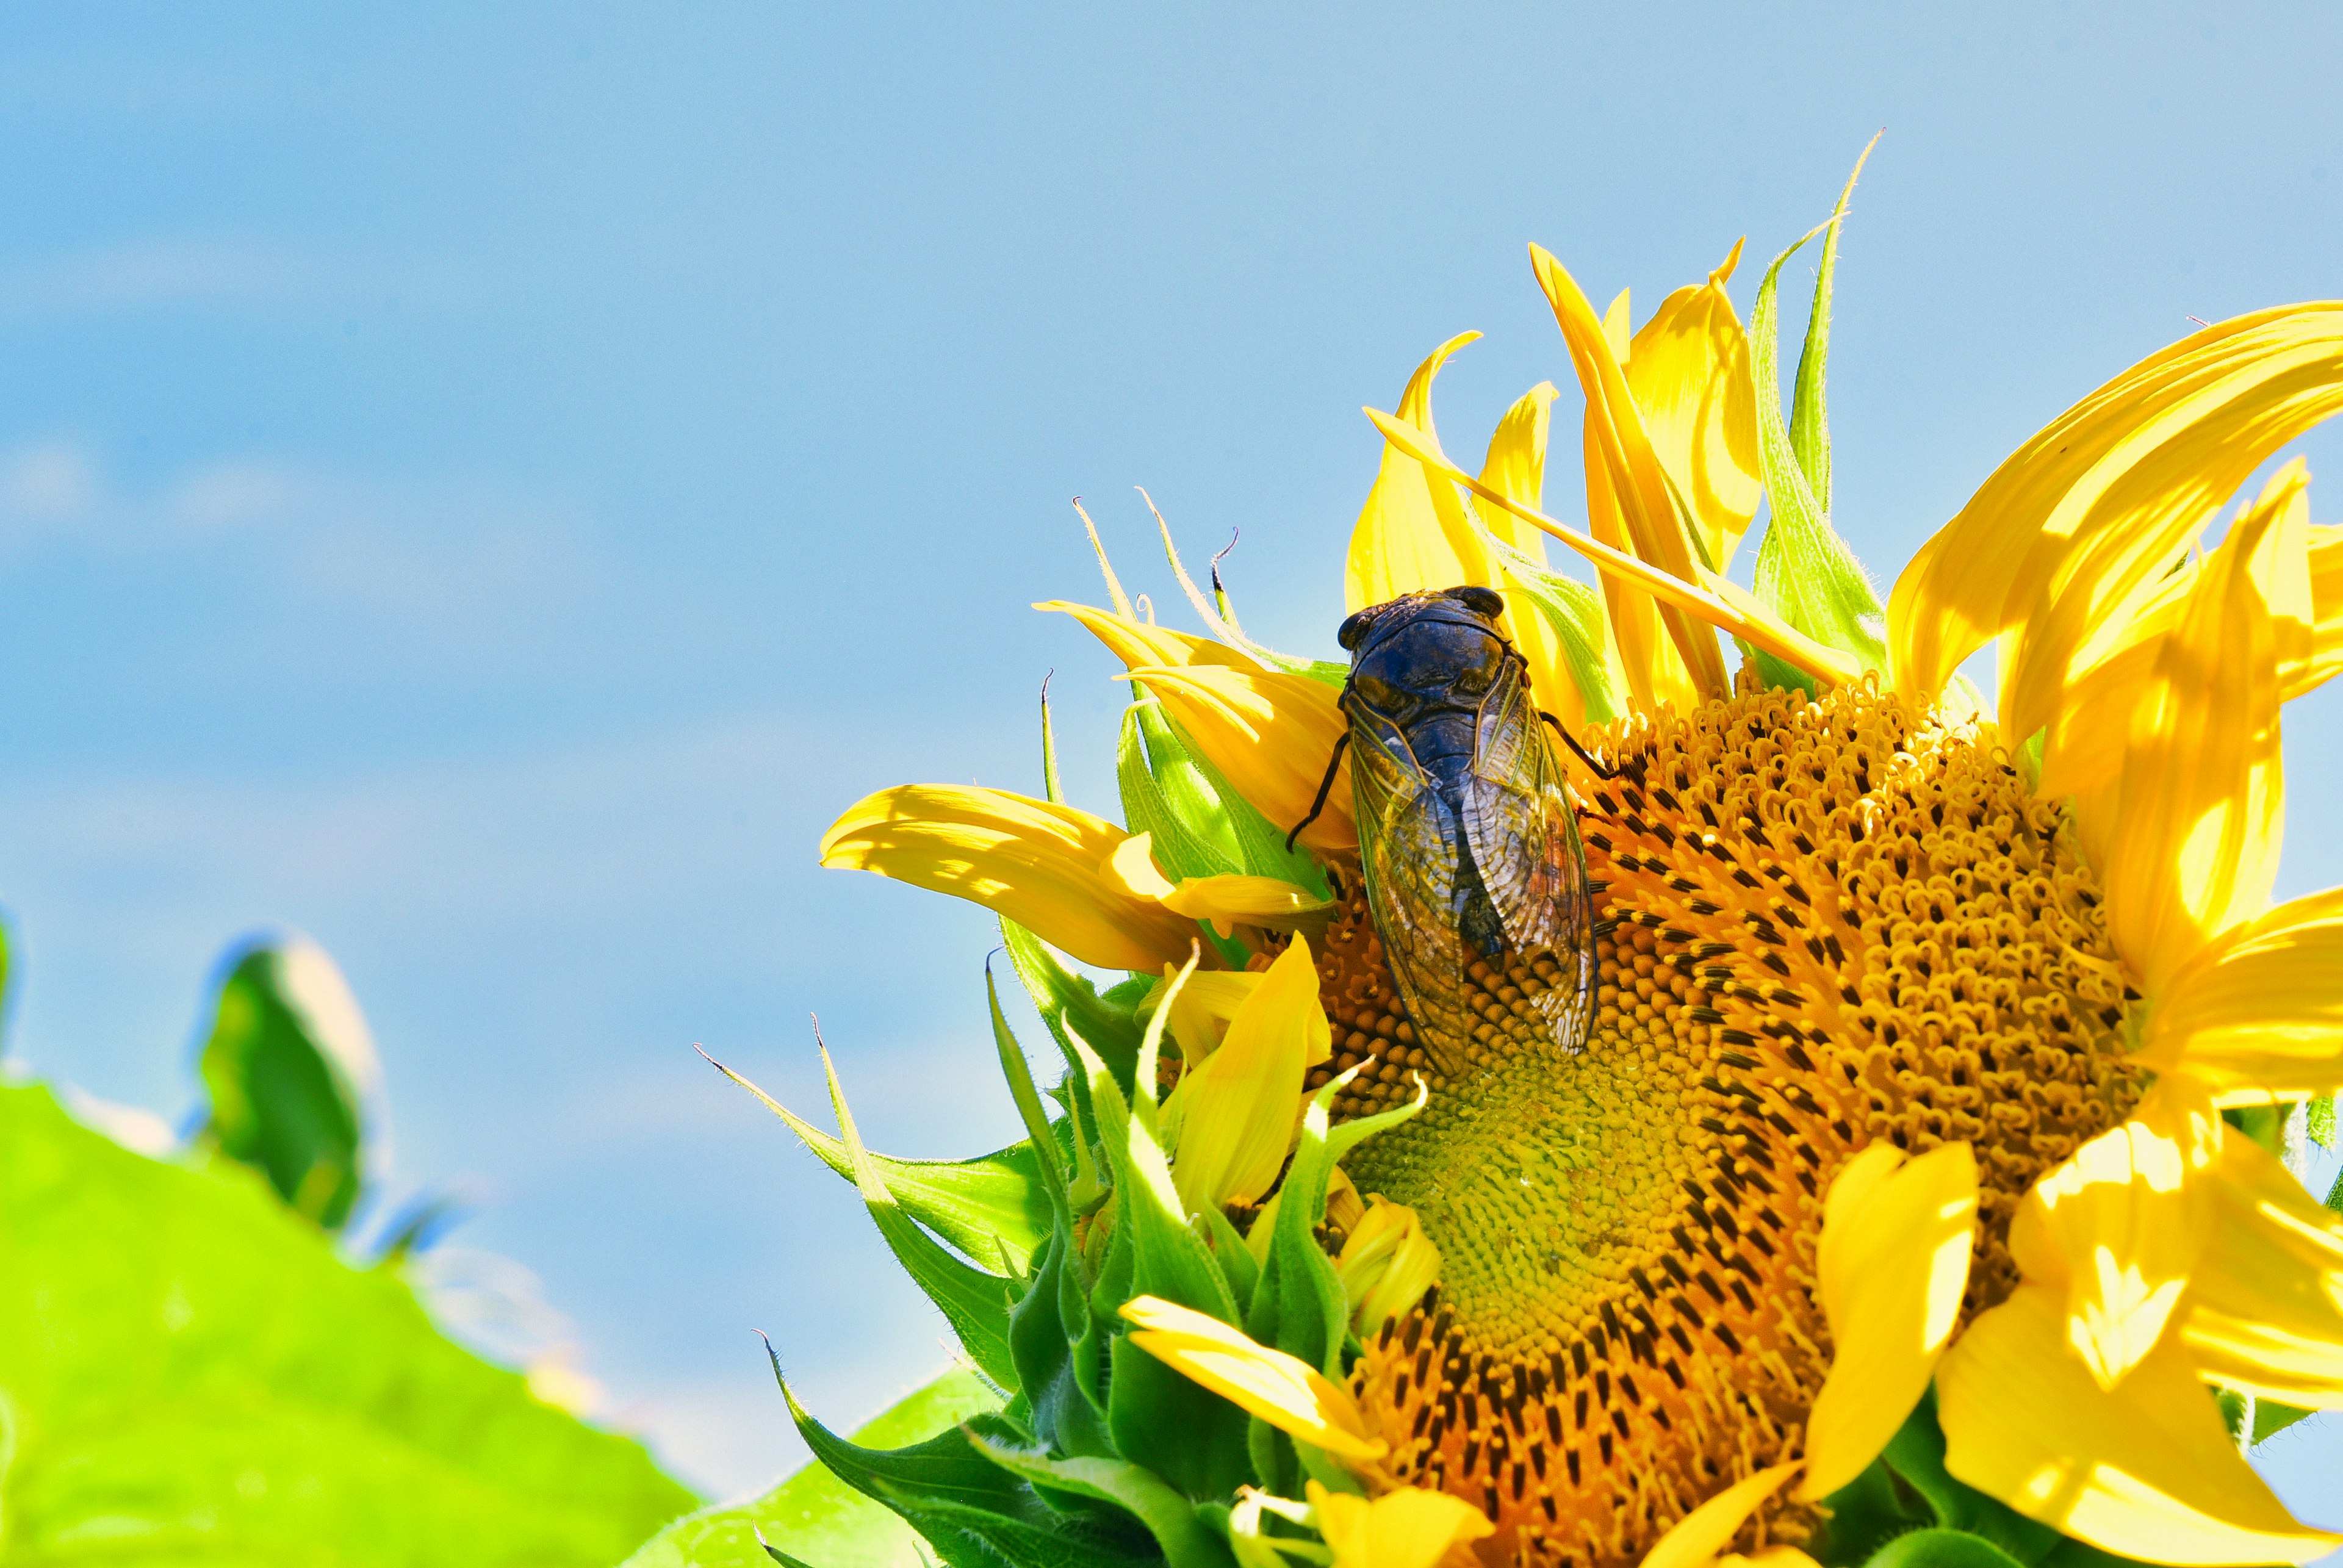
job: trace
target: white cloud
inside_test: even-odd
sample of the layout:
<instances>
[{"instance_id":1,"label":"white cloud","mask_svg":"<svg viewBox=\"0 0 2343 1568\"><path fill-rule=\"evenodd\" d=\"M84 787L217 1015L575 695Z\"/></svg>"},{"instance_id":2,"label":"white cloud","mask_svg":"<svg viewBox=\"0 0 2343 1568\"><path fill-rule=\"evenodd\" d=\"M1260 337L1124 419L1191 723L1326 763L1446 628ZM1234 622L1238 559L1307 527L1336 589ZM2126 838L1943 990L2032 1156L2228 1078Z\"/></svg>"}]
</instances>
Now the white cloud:
<instances>
[{"instance_id":1,"label":"white cloud","mask_svg":"<svg viewBox=\"0 0 2343 1568\"><path fill-rule=\"evenodd\" d=\"M206 303L239 303L281 299L315 291L317 269L287 253L252 241L200 236L156 236L0 264L0 312L17 319L119 312Z\"/></svg>"},{"instance_id":2,"label":"white cloud","mask_svg":"<svg viewBox=\"0 0 2343 1568\"><path fill-rule=\"evenodd\" d=\"M0 466L0 506L15 518L35 522L74 518L92 509L98 498L97 481L87 452L73 443L54 440L17 450Z\"/></svg>"}]
</instances>

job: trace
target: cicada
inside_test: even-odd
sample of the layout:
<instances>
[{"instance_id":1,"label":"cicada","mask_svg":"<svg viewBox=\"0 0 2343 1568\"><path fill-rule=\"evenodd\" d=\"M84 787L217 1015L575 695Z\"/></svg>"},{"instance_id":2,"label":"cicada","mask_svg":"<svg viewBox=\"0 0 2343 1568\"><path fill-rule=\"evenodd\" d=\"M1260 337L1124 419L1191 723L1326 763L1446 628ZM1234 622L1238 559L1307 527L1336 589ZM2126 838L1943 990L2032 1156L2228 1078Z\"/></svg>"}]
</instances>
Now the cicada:
<instances>
[{"instance_id":1,"label":"cicada","mask_svg":"<svg viewBox=\"0 0 2343 1568\"><path fill-rule=\"evenodd\" d=\"M1467 1008L1467 977L1477 963L1498 972L1550 952L1560 973L1534 998L1554 1044L1568 1053L1583 1049L1590 1026L1595 981L1594 917L1584 854L1562 767L1544 733L1547 723L1599 774L1609 774L1533 701L1523 658L1496 628L1502 598L1483 587L1413 593L1351 615L1338 634L1353 662L1341 701L1349 723L1311 811L1316 817L1349 746L1367 904L1415 1034L1443 1070L1454 1072L1463 1059L1459 1045L1481 1020Z\"/></svg>"}]
</instances>

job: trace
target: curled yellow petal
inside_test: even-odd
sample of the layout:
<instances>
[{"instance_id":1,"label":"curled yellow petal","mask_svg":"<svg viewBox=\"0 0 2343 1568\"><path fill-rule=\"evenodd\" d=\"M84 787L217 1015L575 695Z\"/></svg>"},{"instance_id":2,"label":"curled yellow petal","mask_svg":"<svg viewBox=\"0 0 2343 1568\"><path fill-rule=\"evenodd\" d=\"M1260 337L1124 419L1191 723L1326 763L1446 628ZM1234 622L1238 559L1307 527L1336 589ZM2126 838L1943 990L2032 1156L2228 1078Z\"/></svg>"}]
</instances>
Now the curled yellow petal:
<instances>
[{"instance_id":1,"label":"curled yellow petal","mask_svg":"<svg viewBox=\"0 0 2343 1568\"><path fill-rule=\"evenodd\" d=\"M1219 1048L1182 1077L1164 1107L1164 1123L1173 1149L1172 1176L1181 1198L1191 1211L1258 1201L1276 1180L1292 1144L1303 1107L1302 1087L1308 1066L1331 1054L1330 1029L1319 997L1317 974L1305 941L1292 940L1236 1010Z\"/></svg>"},{"instance_id":2,"label":"curled yellow petal","mask_svg":"<svg viewBox=\"0 0 2343 1568\"><path fill-rule=\"evenodd\" d=\"M1957 1320L1974 1245L1977 1199L1976 1164L1967 1143L1943 1145L1906 1163L1892 1143L1871 1144L1840 1173L1828 1193L1818 1259L1818 1281L1835 1345L1833 1362L1807 1421L1806 1475L1797 1495L1809 1500L1825 1496L1853 1481L1878 1454L1920 1401Z\"/></svg>"},{"instance_id":3,"label":"curled yellow petal","mask_svg":"<svg viewBox=\"0 0 2343 1568\"><path fill-rule=\"evenodd\" d=\"M2334 889L2282 904L2198 955L2163 989L2149 1012L2139 1062L2161 1073L2187 1072L2225 1095L2315 1093L2343 1087L2343 990L2335 983L2343 971L2343 889Z\"/></svg>"},{"instance_id":4,"label":"curled yellow petal","mask_svg":"<svg viewBox=\"0 0 2343 1568\"><path fill-rule=\"evenodd\" d=\"M2207 1182L2208 1240L2192 1278L2178 1331L2200 1375L2220 1384L2308 1410L2343 1407L2343 1218L2319 1205L2279 1161L2247 1138L2226 1139L2220 1161Z\"/></svg>"},{"instance_id":5,"label":"curled yellow petal","mask_svg":"<svg viewBox=\"0 0 2343 1568\"><path fill-rule=\"evenodd\" d=\"M1335 907L1332 901L1314 897L1294 884L1274 878L1242 874L1185 879L1161 898L1165 907L1195 920L1208 921L1223 937L1232 935L1234 925L1245 924L1287 931L1322 921Z\"/></svg>"},{"instance_id":6,"label":"curled yellow petal","mask_svg":"<svg viewBox=\"0 0 2343 1568\"><path fill-rule=\"evenodd\" d=\"M2207 561L2177 622L2160 642L2153 673L2133 705L2115 815L2105 822L2104 877L2110 934L2149 995L2157 995L2176 969L2213 938L2265 910L2277 868L2283 796L2276 668L2278 576L2286 513L2275 508L2247 511L2225 548Z\"/></svg>"},{"instance_id":7,"label":"curled yellow petal","mask_svg":"<svg viewBox=\"0 0 2343 1568\"><path fill-rule=\"evenodd\" d=\"M2342 1537L2298 1523L2237 1451L2183 1346L2167 1340L2140 1362L2117 1390L2103 1391L2068 1345L2060 1293L2047 1286L2024 1285L2006 1302L1978 1317L1952 1346L1938 1373L1939 1411L1950 1473L2026 1515L2117 1555L2173 1564L2303 1563L2343 1545Z\"/></svg>"},{"instance_id":8,"label":"curled yellow petal","mask_svg":"<svg viewBox=\"0 0 2343 1568\"><path fill-rule=\"evenodd\" d=\"M2314 526L2308 529L2307 565L2313 618L2309 643L2298 660L2281 669L2282 689L2288 700L2308 691L2343 670L2343 525Z\"/></svg>"},{"instance_id":9,"label":"curled yellow petal","mask_svg":"<svg viewBox=\"0 0 2343 1568\"><path fill-rule=\"evenodd\" d=\"M1617 517L1635 557L1684 581L1694 582L1695 546L1611 343L1577 283L1551 254L1534 245L1531 251L1534 270L1563 332L1586 397L1585 435L1590 514ZM1658 604L1658 615L1698 694L1721 697L1731 688L1713 628L1664 598ZM1623 605L1614 598L1612 613L1616 625ZM1632 680L1636 660L1627 654ZM1606 594L1614 588L1606 573ZM1621 592L1637 591L1622 583Z\"/></svg>"},{"instance_id":10,"label":"curled yellow petal","mask_svg":"<svg viewBox=\"0 0 2343 1568\"><path fill-rule=\"evenodd\" d=\"M2090 1141L2041 1179L2021 1201L2010 1235L2011 1252L2028 1280L2064 1291L2066 1332L2070 1348L2101 1389L2114 1389L2157 1346L2186 1288L2208 1236L2205 1174L2222 1150L2221 1123L2209 1094L2191 1080L2177 1078L2163 1081L2126 1122Z\"/></svg>"},{"instance_id":11,"label":"curled yellow petal","mask_svg":"<svg viewBox=\"0 0 2343 1568\"><path fill-rule=\"evenodd\" d=\"M1329 1491L1313 1480L1305 1488L1322 1538L1333 1553L1332 1568L1438 1568L1445 1563L1471 1563L1469 1553L1452 1556L1452 1551L1493 1533L1493 1527L1478 1508L1449 1493L1409 1486L1394 1490L1372 1499Z\"/></svg>"},{"instance_id":12,"label":"curled yellow petal","mask_svg":"<svg viewBox=\"0 0 2343 1568\"><path fill-rule=\"evenodd\" d=\"M1644 1557L1641 1568L1704 1568L1723 1553L1750 1517L1800 1468L1800 1462L1793 1461L1761 1470L1709 1498L1670 1529Z\"/></svg>"},{"instance_id":13,"label":"curled yellow petal","mask_svg":"<svg viewBox=\"0 0 2343 1568\"><path fill-rule=\"evenodd\" d=\"M1442 1261L1436 1247L1425 1234L1414 1210L1373 1194L1353 1224L1334 1266L1352 1309L1352 1328L1363 1340L1393 1317L1412 1308L1438 1279Z\"/></svg>"},{"instance_id":14,"label":"curled yellow petal","mask_svg":"<svg viewBox=\"0 0 2343 1568\"><path fill-rule=\"evenodd\" d=\"M977 786L905 785L872 794L852 806L831 825L820 842L823 867L861 869L979 902L1025 927L1081 962L1111 969L1154 970L1168 960L1184 960L1195 937L1195 926L1154 900L1135 894L1107 868L1131 839L1120 828L1072 807Z\"/></svg>"},{"instance_id":15,"label":"curled yellow petal","mask_svg":"<svg viewBox=\"0 0 2343 1568\"><path fill-rule=\"evenodd\" d=\"M1290 829L1308 814L1338 742L1348 731L1335 689L1306 677L1278 671L1249 673L1225 665L1141 666L1129 672L1156 696L1185 736L1240 795L1277 827ZM1317 819L1300 835L1300 842L1322 852L1353 853L1357 844L1346 757Z\"/></svg>"},{"instance_id":16,"label":"curled yellow petal","mask_svg":"<svg viewBox=\"0 0 2343 1568\"><path fill-rule=\"evenodd\" d=\"M1387 1444L1373 1435L1350 1392L1297 1358L1252 1341L1241 1331L1199 1312L1151 1296L1141 1296L1123 1304L1120 1314L1138 1327L1129 1336L1141 1349L1289 1435L1343 1460L1371 1463L1385 1455Z\"/></svg>"},{"instance_id":17,"label":"curled yellow petal","mask_svg":"<svg viewBox=\"0 0 2343 1568\"><path fill-rule=\"evenodd\" d=\"M1634 337L1624 372L1655 454L1690 510L1687 518L1707 566L1725 571L1763 496L1754 390L1745 332L1725 287L1742 254L1738 240L1724 262L1702 283L1672 292Z\"/></svg>"},{"instance_id":18,"label":"curled yellow petal","mask_svg":"<svg viewBox=\"0 0 2343 1568\"><path fill-rule=\"evenodd\" d=\"M1963 660L1998 633L2025 622L2029 658L2046 659L2060 670L2110 604L2122 602L2167 562L2271 452L2343 405L2343 304L2316 304L2268 310L2214 326L2132 367L2059 417L2001 465L1955 518L1926 543L1899 577L1889 600L1890 656L1897 689L1908 701L1933 702ZM2086 592L2065 595L2079 561L2100 550ZM2005 729L2025 736L2043 721L2004 709Z\"/></svg>"},{"instance_id":19,"label":"curled yellow petal","mask_svg":"<svg viewBox=\"0 0 2343 1568\"><path fill-rule=\"evenodd\" d=\"M1499 590L1505 600L1505 626L1527 666L1530 687L1538 702L1568 727L1582 722L1585 703L1571 670L1559 634L1476 535L1473 569L1482 575L1458 579ZM1542 382L1515 402L1493 433L1480 477L1481 484L1533 509L1541 507L1550 424L1550 405L1558 393L1552 382ZM1506 509L1473 494L1469 504L1493 536L1544 564L1544 536ZM1443 477L1427 475L1434 483L1446 482Z\"/></svg>"},{"instance_id":20,"label":"curled yellow petal","mask_svg":"<svg viewBox=\"0 0 2343 1568\"><path fill-rule=\"evenodd\" d=\"M1102 641L1129 668L1153 666L1223 665L1251 673L1266 673L1269 668L1244 650L1222 642L1145 622L1133 617L1070 601L1036 602L1035 610L1071 615Z\"/></svg>"}]
</instances>

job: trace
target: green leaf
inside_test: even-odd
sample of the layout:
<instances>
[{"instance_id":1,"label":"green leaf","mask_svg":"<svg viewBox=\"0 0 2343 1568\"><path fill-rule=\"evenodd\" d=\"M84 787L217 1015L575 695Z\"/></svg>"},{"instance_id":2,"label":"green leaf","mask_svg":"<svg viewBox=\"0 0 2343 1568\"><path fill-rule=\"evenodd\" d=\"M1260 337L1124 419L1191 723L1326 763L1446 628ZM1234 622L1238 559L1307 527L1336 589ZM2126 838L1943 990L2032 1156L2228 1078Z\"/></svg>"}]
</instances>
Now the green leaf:
<instances>
[{"instance_id":1,"label":"green leaf","mask_svg":"<svg viewBox=\"0 0 2343 1568\"><path fill-rule=\"evenodd\" d=\"M1783 421L1778 380L1778 286L1780 268L1816 233L1835 232L1845 215L1845 194L1833 216L1775 258L1761 286L1748 328L1759 433L1759 457L1772 516L1755 563L1752 585L1756 598L1809 637L1854 654L1873 668L1885 668L1884 608L1860 564L1830 525L1826 504L1813 488ZM1827 331L1827 291L1817 292L1824 339L1808 335L1814 371L1809 437L1821 452L1816 471L1827 475L1828 463L1821 414L1821 373ZM1759 663L1770 672L1787 667L1765 655Z\"/></svg>"},{"instance_id":2,"label":"green leaf","mask_svg":"<svg viewBox=\"0 0 2343 1568\"><path fill-rule=\"evenodd\" d=\"M1027 1485L975 1450L960 1428L950 1428L926 1441L890 1450L868 1449L838 1438L805 1412L783 1382L783 1392L799 1431L818 1459L848 1485L892 1509L954 1568L999 1568L1004 1562L1023 1568L1134 1568L1155 1558L1128 1552L1101 1531L1054 1512Z\"/></svg>"},{"instance_id":3,"label":"green leaf","mask_svg":"<svg viewBox=\"0 0 2343 1568\"><path fill-rule=\"evenodd\" d=\"M752 1503L706 1509L670 1524L625 1561L621 1568L759 1568L767 1562L796 1559L825 1568L921 1568L925 1557L917 1533L892 1511L848 1485L819 1462L809 1463ZM909 1395L852 1433L852 1443L874 1449L899 1448L930 1438L970 1416L999 1409L999 1396L972 1372L956 1367ZM775 1558L759 1550L758 1532L784 1555Z\"/></svg>"},{"instance_id":4,"label":"green leaf","mask_svg":"<svg viewBox=\"0 0 2343 1568\"><path fill-rule=\"evenodd\" d=\"M1881 132L1866 146L1847 182L1826 233L1795 383L1789 438L1793 452L1822 515L1827 518L1832 510L1831 454L1825 397L1825 372L1835 268L1843 222L1855 184Z\"/></svg>"},{"instance_id":5,"label":"green leaf","mask_svg":"<svg viewBox=\"0 0 2343 1568\"><path fill-rule=\"evenodd\" d=\"M216 1158L199 1168L145 1159L69 1121L45 1087L0 1087L0 1372L10 1446L0 1485L7 1563L25 1568L126 1563L390 1568L420 1563L603 1568L697 1501L632 1442L592 1429L530 1396L521 1376L492 1366L441 1336L396 1271L348 1267L316 1227L298 1219L245 1166Z\"/></svg>"},{"instance_id":6,"label":"green leaf","mask_svg":"<svg viewBox=\"0 0 2343 1568\"><path fill-rule=\"evenodd\" d=\"M988 1422L980 1418L966 1423L967 1437L977 1451L999 1465L1033 1483L1109 1504L1129 1515L1146 1529L1171 1568L1236 1568L1227 1543L1205 1524L1192 1503L1150 1471L1124 1461L1101 1458L1054 1459L1020 1441L1005 1422Z\"/></svg>"},{"instance_id":7,"label":"green leaf","mask_svg":"<svg viewBox=\"0 0 2343 1568\"><path fill-rule=\"evenodd\" d=\"M1885 1544L1870 1557L1865 1568L2023 1568L2016 1560L1983 1537L1953 1529L1925 1529L1897 1537Z\"/></svg>"},{"instance_id":8,"label":"green leaf","mask_svg":"<svg viewBox=\"0 0 2343 1568\"><path fill-rule=\"evenodd\" d=\"M866 1156L901 1210L974 1260L999 1258L1004 1249L1010 1261L1021 1269L1051 1229L1049 1183L1030 1141L961 1161L900 1160L865 1151ZM804 1121L747 1079L709 1058L711 1065L783 1121L809 1150L845 1181L855 1181L855 1168L848 1144Z\"/></svg>"},{"instance_id":9,"label":"green leaf","mask_svg":"<svg viewBox=\"0 0 2343 1568\"><path fill-rule=\"evenodd\" d=\"M2257 1398L2254 1407L2254 1429L2252 1442L2258 1444L2308 1418L2314 1412L2285 1404L2265 1398Z\"/></svg>"},{"instance_id":10,"label":"green leaf","mask_svg":"<svg viewBox=\"0 0 2343 1568\"><path fill-rule=\"evenodd\" d=\"M895 1257L947 1320L976 1366L1001 1385L1012 1386L1017 1373L1009 1345L1010 1280L973 1266L952 1255L910 1218L891 1194L881 1173L862 1145L825 1045L821 1054L833 1106L853 1165L856 1183L869 1211Z\"/></svg>"},{"instance_id":11,"label":"green leaf","mask_svg":"<svg viewBox=\"0 0 2343 1568\"><path fill-rule=\"evenodd\" d=\"M1626 694L1614 684L1604 655L1608 615L1600 593L1591 586L1546 568L1533 557L1496 536L1475 514L1472 523L1484 543L1554 631L1591 723L1607 723L1627 711Z\"/></svg>"},{"instance_id":12,"label":"green leaf","mask_svg":"<svg viewBox=\"0 0 2343 1568\"><path fill-rule=\"evenodd\" d=\"M345 1223L361 1190L365 1101L379 1074L367 1029L338 970L323 950L304 939L254 946L238 956L220 988L198 1069L212 1102L204 1139L231 1158L261 1171L287 1204L330 1231Z\"/></svg>"}]
</instances>

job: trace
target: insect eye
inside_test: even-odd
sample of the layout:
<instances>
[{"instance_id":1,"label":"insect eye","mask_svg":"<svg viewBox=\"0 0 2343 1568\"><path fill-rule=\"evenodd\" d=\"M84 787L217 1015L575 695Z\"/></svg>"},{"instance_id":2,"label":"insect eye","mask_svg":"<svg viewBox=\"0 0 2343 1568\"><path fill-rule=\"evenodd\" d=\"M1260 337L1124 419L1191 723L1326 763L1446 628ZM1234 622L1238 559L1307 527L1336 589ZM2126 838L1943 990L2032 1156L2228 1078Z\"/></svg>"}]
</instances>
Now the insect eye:
<instances>
[{"instance_id":1,"label":"insect eye","mask_svg":"<svg viewBox=\"0 0 2343 1568\"><path fill-rule=\"evenodd\" d=\"M1462 692L1476 695L1486 692L1495 681L1503 665L1503 652L1500 645L1492 640L1485 648L1479 662L1459 672L1454 680L1454 687Z\"/></svg>"},{"instance_id":2,"label":"insect eye","mask_svg":"<svg viewBox=\"0 0 2343 1568\"><path fill-rule=\"evenodd\" d=\"M1403 723L1416 706L1415 699L1404 690L1375 676L1369 675L1355 678L1355 689L1370 706L1387 718Z\"/></svg>"}]
</instances>

